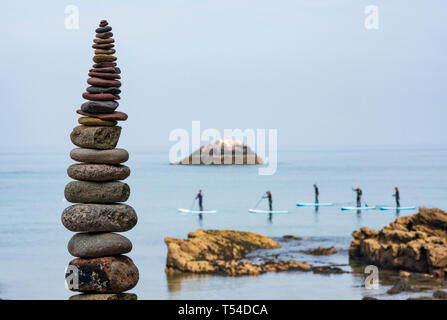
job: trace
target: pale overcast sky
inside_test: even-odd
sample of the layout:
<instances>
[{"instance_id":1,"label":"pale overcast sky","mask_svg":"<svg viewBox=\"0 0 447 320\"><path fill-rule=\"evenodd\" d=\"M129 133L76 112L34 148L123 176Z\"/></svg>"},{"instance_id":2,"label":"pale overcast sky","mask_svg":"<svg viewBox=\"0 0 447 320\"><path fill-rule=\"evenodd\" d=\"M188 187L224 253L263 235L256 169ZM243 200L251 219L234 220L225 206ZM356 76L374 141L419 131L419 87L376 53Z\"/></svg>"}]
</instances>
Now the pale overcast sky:
<instances>
[{"instance_id":1,"label":"pale overcast sky","mask_svg":"<svg viewBox=\"0 0 447 320\"><path fill-rule=\"evenodd\" d=\"M120 145L136 148L169 147L168 135L175 127L190 130L193 119L201 121L202 129L211 128L273 128L278 129L279 147L371 145L395 144L414 145L429 144L446 145L447 139L445 124L447 117L446 91L447 50L446 0L416 1L394 0L241 0L73 1L9 1L1 4L0 23L2 46L0 53L2 75L0 101L2 112L0 130L3 153L9 148L22 149L33 147L64 149L71 147L69 135L77 120L76 110L83 101L81 94L85 91L88 71L92 64L94 30L101 19L107 19L113 28L119 66L122 71L122 92L119 110L128 113L130 119L124 123ZM80 30L67 30L64 25L65 6L73 3L80 9ZM365 8L368 4L379 7L379 30L368 30L364 28Z\"/></svg>"}]
</instances>

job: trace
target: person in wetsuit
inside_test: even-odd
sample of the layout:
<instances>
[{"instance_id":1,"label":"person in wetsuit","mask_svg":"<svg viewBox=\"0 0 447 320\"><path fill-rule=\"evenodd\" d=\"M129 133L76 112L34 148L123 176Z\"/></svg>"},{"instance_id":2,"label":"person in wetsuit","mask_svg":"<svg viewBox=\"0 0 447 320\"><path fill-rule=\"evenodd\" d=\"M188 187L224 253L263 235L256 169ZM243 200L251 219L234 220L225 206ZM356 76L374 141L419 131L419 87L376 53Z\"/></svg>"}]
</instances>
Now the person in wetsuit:
<instances>
[{"instance_id":1,"label":"person in wetsuit","mask_svg":"<svg viewBox=\"0 0 447 320\"><path fill-rule=\"evenodd\" d=\"M352 188L353 191L356 192L356 197L357 207L361 207L361 203L362 191L360 187L355 188L357 189Z\"/></svg>"},{"instance_id":2,"label":"person in wetsuit","mask_svg":"<svg viewBox=\"0 0 447 320\"><path fill-rule=\"evenodd\" d=\"M199 190L195 199L198 199L199 210L202 211L203 211L203 202L202 204L203 199L203 195L202 190Z\"/></svg>"},{"instance_id":3,"label":"person in wetsuit","mask_svg":"<svg viewBox=\"0 0 447 320\"><path fill-rule=\"evenodd\" d=\"M269 209L270 211L274 210L272 208L272 196L270 191L267 191L265 196L263 196L263 199L268 199L269 203Z\"/></svg>"},{"instance_id":4,"label":"person in wetsuit","mask_svg":"<svg viewBox=\"0 0 447 320\"><path fill-rule=\"evenodd\" d=\"M315 199L315 203L319 203L319 190L316 184L314 184L313 187L314 187Z\"/></svg>"},{"instance_id":5,"label":"person in wetsuit","mask_svg":"<svg viewBox=\"0 0 447 320\"><path fill-rule=\"evenodd\" d=\"M394 198L395 196L396 206L396 207L400 207L400 195L399 190L396 186L395 188L395 192L393 196Z\"/></svg>"}]
</instances>

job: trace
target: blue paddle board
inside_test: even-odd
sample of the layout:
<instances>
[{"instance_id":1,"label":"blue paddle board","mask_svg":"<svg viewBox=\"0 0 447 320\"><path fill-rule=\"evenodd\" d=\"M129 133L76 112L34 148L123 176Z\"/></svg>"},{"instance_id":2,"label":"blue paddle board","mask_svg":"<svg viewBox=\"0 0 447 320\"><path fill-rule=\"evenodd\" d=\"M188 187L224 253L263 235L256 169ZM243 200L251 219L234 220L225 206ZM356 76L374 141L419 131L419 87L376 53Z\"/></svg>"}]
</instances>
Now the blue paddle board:
<instances>
[{"instance_id":1,"label":"blue paddle board","mask_svg":"<svg viewBox=\"0 0 447 320\"><path fill-rule=\"evenodd\" d=\"M316 207L329 206L333 206L333 203L297 203L296 206L303 207Z\"/></svg>"},{"instance_id":2,"label":"blue paddle board","mask_svg":"<svg viewBox=\"0 0 447 320\"><path fill-rule=\"evenodd\" d=\"M351 210L373 210L378 209L374 206L369 207L364 206L366 207L343 207L340 209L344 211Z\"/></svg>"},{"instance_id":3,"label":"blue paddle board","mask_svg":"<svg viewBox=\"0 0 447 320\"><path fill-rule=\"evenodd\" d=\"M405 210L414 210L418 208L414 207L381 207L380 210L398 210L396 211Z\"/></svg>"}]
</instances>

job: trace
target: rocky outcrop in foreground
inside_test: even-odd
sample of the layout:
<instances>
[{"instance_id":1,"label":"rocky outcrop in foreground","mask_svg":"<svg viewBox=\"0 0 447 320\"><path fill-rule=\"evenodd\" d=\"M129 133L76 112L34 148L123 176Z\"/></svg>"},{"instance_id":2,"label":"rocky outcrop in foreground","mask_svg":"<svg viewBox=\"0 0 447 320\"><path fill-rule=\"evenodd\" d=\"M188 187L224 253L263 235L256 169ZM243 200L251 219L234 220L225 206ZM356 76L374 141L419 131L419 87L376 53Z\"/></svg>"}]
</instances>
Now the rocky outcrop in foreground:
<instances>
[{"instance_id":1,"label":"rocky outcrop in foreground","mask_svg":"<svg viewBox=\"0 0 447 320\"><path fill-rule=\"evenodd\" d=\"M168 248L168 253L165 272L169 274L183 273L187 272L194 273L205 273L220 274L232 276L253 275L257 275L268 272L275 272L296 270L303 271L312 271L316 273L345 273L341 269L330 267L313 267L309 264L296 261L270 260L265 260L261 263L253 263L244 259L248 253L260 249L276 249L281 246L275 241L265 236L256 233L227 230L204 230L200 229L195 232L189 232L187 240L172 238L164 238Z\"/></svg>"},{"instance_id":2,"label":"rocky outcrop in foreground","mask_svg":"<svg viewBox=\"0 0 447 320\"><path fill-rule=\"evenodd\" d=\"M117 111L121 82L117 80L121 78L116 61L112 29L104 19L97 28L93 46L95 50L94 65L88 74L90 78L87 81L90 85L82 96L87 100L76 113L83 116L78 119L79 126L75 127L70 136L72 143L78 147L70 152L71 159L80 162L70 166L67 171L68 176L75 180L67 184L64 192L66 200L74 204L63 211L61 219L64 226L69 230L76 233L69 242L68 250L75 258L70 262L65 275L69 290L87 293L73 296L72 300L97 300L136 299L136 294L122 293L135 287L139 278L138 269L130 258L124 255L132 251L132 242L124 236L113 232L124 232L133 228L137 222L137 216L133 208L123 203L129 199L130 189L126 183L119 181L127 178L130 174L130 169L121 163L128 161L129 155L126 150L116 148L122 129L117 123L127 119L127 114Z\"/></svg>"},{"instance_id":3,"label":"rocky outcrop in foreground","mask_svg":"<svg viewBox=\"0 0 447 320\"><path fill-rule=\"evenodd\" d=\"M243 164L256 165L263 164L263 160L245 144L242 141L225 138L224 139L220 139L195 151L188 157L174 164L179 165L220 165Z\"/></svg>"},{"instance_id":4,"label":"rocky outcrop in foreground","mask_svg":"<svg viewBox=\"0 0 447 320\"><path fill-rule=\"evenodd\" d=\"M447 213L438 209L431 209L421 208L417 214L398 218L388 226L379 231L364 227L352 234L354 238L349 249L349 254L351 258L361 259L367 263L376 265L380 268L399 269L423 273L428 273L438 277L445 277L447 273Z\"/></svg>"}]
</instances>

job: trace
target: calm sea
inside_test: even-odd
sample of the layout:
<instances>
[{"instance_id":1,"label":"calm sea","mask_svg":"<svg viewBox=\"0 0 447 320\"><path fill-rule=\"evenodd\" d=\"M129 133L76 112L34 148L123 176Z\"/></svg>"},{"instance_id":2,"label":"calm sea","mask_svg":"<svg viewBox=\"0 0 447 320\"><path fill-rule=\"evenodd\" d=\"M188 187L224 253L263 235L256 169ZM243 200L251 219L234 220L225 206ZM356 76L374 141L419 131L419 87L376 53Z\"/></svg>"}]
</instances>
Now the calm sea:
<instances>
[{"instance_id":1,"label":"calm sea","mask_svg":"<svg viewBox=\"0 0 447 320\"><path fill-rule=\"evenodd\" d=\"M397 212L342 212L339 207L354 203L355 197L352 187L361 185L365 201L370 205L393 205L393 187L399 186L402 205L447 208L447 148L377 147L376 148L280 150L277 174L270 176L259 176L255 166L169 166L167 152L140 153L131 151L131 158L127 164L133 172L127 181L131 188L130 204L136 209L139 217L138 225L125 235L133 241L134 249L129 255L140 269L140 283L131 291L143 299L359 299L366 295L379 295L387 289L384 285L374 293L362 287L363 275L356 273L337 275L321 275L299 272L288 272L251 277L187 276L168 278L164 272L167 250L163 240L165 236L185 238L188 232L201 228L212 229L228 229L258 232L271 237L280 237L287 234L304 237L304 241L281 242L282 248L277 251L284 258L290 257L317 265L337 265L351 272L347 252L351 239L351 232L363 226L381 228L396 218ZM44 153L0 153L0 299L66 299L72 295L64 286L64 269L72 258L65 247L72 234L61 225L60 218L62 210L70 204L63 201L64 186L70 180L66 175L66 169L71 162L67 153L48 152ZM249 214L247 210L253 207L266 190L272 191L274 208L278 210L289 210L290 214L278 215L269 220L267 216ZM217 214L204 216L200 221L197 216L177 214L177 208L189 208L199 187L204 191L204 208L218 210ZM313 183L320 185L320 202L335 202L335 207L322 208L317 212L312 208L296 208L296 201L313 202ZM339 247L340 252L334 256L315 258L301 252L319 245ZM265 201L258 207L267 208ZM399 215L415 213L411 211Z\"/></svg>"}]
</instances>

